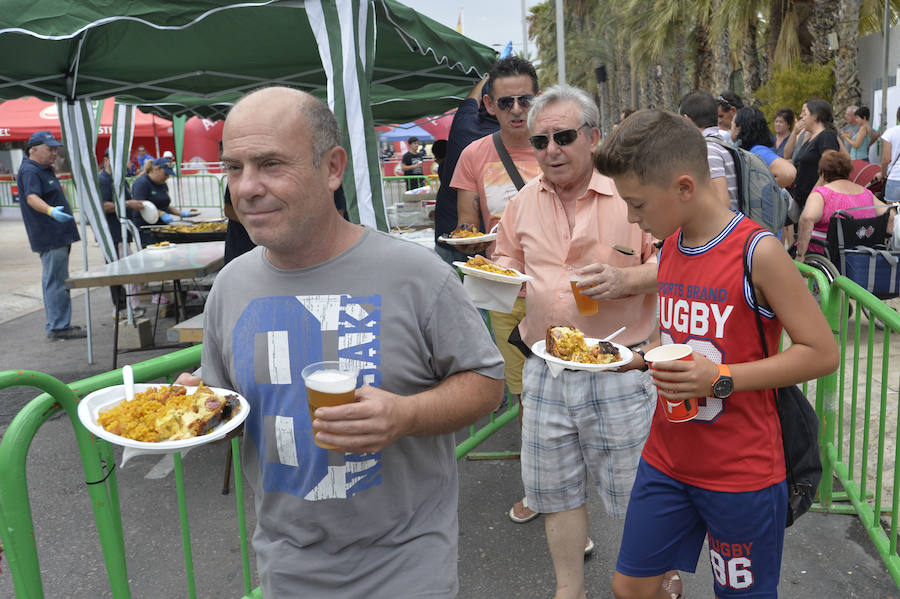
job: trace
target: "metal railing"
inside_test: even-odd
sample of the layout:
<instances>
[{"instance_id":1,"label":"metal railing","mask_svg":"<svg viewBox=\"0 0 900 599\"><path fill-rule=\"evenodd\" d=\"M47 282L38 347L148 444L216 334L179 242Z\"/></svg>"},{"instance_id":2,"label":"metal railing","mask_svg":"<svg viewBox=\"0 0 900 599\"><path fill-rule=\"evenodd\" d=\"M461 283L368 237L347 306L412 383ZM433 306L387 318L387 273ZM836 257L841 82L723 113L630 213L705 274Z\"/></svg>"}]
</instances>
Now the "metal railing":
<instances>
[{"instance_id":1,"label":"metal railing","mask_svg":"<svg viewBox=\"0 0 900 599\"><path fill-rule=\"evenodd\" d=\"M184 174L179 178L170 177L168 184L173 201L178 207L195 208L214 208L219 210L221 215L227 179L223 174L200 173L202 174ZM407 191L407 180L418 182L425 178L433 190L437 191L438 181L437 175L409 177L383 177L384 205L389 206L404 202L403 194ZM18 207L13 191L16 187L15 180L0 180L0 208L9 207ZM79 210L75 187L71 178L61 178L60 181L74 214ZM127 181L132 184L135 177L129 177Z\"/></svg>"},{"instance_id":2,"label":"metal railing","mask_svg":"<svg viewBox=\"0 0 900 599\"><path fill-rule=\"evenodd\" d=\"M122 383L122 370L115 370L67 385L51 376L36 371L0 371L0 389L18 386L34 387L45 392L27 404L13 419L0 442L0 540L12 574L17 599L30 599L44 597L26 476L26 457L33 438L43 424L61 409L65 411L73 427L89 493L112 596L117 599L131 597L127 569L125 545L114 457L111 445L107 441L93 437L81 423L77 415L77 404L81 397L96 390ZM178 373L192 370L200 363L201 349L199 345L133 365L135 380L148 381L165 378L169 381ZM231 438L245 599L260 599L262 594L252 588L246 528L238 437ZM197 597L194 575L181 454L176 452L173 456L188 592L191 598Z\"/></svg>"},{"instance_id":3,"label":"metal railing","mask_svg":"<svg viewBox=\"0 0 900 599\"><path fill-rule=\"evenodd\" d=\"M895 466L900 458L898 392L890 389L889 380L898 381L900 364L892 366L890 344L894 334L900 332L900 316L888 306L845 277L838 277L831 285L819 270L799 264L839 341L842 359L838 371L802 386L813 394L820 419L820 444L823 457L823 477L814 511L855 515L860 519L895 583L900 589L900 557L896 546L900 524L900 471ZM106 470L104 464L113 464L111 446L104 441L92 438L75 414L78 399L89 392L123 382L120 369L67 385L47 375L26 371L0 372L0 389L15 386L31 386L46 391L18 412L0 443L0 537L13 574L17 598L43 597L31 512L25 479L25 459L31 441L42 424L61 409L65 409L73 425L87 481L105 481L89 488L113 597L130 597L115 472ZM200 361L200 345L134 365L136 380L149 381L194 368ZM469 436L456 447L457 460L463 458L519 414L520 405L511 401L503 411L491 416L483 427L470 426ZM259 590L251 587L241 485L239 446L235 437L232 442L239 521L245 597L258 597ZM185 568L193 598L192 567L182 484L181 460L175 460L185 553ZM863 308L868 312L868 321L864 323ZM882 514L890 514L887 522L882 522ZM879 333L876 321L884 328Z\"/></svg>"},{"instance_id":4,"label":"metal railing","mask_svg":"<svg viewBox=\"0 0 900 599\"><path fill-rule=\"evenodd\" d=\"M207 174L185 174L178 179L170 177L168 184L173 203L180 208L197 208L216 209L222 215L225 186L225 179L224 175ZM17 190L16 181L0 180L0 208L11 207L18 207L18 203L14 199L13 191ZM73 180L67 177L59 179L74 214L79 211L78 198ZM134 177L127 179L130 185L133 181Z\"/></svg>"},{"instance_id":5,"label":"metal railing","mask_svg":"<svg viewBox=\"0 0 900 599\"><path fill-rule=\"evenodd\" d=\"M829 286L820 283L823 309L838 339L841 359L838 371L817 381L816 408L821 420L820 441L823 459L823 477L819 492L819 502L813 509L830 513L853 514L859 518L895 583L900 588L900 557L897 546L900 523L900 446L897 387L891 388L890 383L900 381L900 361L892 361L891 342L900 331L900 314L848 278L840 276Z\"/></svg>"}]
</instances>

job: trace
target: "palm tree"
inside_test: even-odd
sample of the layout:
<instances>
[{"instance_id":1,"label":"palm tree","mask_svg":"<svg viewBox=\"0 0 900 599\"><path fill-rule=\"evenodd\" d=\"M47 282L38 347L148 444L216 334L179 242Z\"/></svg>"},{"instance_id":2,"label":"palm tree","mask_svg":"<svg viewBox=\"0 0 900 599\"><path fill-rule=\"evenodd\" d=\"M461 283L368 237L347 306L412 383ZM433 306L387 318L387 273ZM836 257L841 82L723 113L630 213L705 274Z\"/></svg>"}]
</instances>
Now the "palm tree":
<instances>
[{"instance_id":1,"label":"palm tree","mask_svg":"<svg viewBox=\"0 0 900 599\"><path fill-rule=\"evenodd\" d=\"M842 113L843 107L860 104L861 95L859 79L857 44L859 35L859 23L861 0L840 0L838 15L838 37L839 43L835 60L835 90L833 101L836 113Z\"/></svg>"}]
</instances>

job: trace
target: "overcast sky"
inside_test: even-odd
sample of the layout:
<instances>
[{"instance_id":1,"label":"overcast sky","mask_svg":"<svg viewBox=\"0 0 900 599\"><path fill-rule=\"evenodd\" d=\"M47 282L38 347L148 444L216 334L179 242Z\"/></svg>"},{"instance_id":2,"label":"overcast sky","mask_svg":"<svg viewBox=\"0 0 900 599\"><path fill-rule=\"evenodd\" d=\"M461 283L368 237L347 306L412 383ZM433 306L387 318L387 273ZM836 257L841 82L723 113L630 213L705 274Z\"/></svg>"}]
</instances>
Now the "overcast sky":
<instances>
[{"instance_id":1,"label":"overcast sky","mask_svg":"<svg viewBox=\"0 0 900 599\"><path fill-rule=\"evenodd\" d=\"M523 21L522 0L399 0L403 4L455 30L461 9L463 16L463 34L475 40L499 50L512 40L514 53L522 50L523 40L522 19ZM525 0L526 11L532 6L539 4L542 0ZM535 57L534 42L528 41L530 56Z\"/></svg>"}]
</instances>

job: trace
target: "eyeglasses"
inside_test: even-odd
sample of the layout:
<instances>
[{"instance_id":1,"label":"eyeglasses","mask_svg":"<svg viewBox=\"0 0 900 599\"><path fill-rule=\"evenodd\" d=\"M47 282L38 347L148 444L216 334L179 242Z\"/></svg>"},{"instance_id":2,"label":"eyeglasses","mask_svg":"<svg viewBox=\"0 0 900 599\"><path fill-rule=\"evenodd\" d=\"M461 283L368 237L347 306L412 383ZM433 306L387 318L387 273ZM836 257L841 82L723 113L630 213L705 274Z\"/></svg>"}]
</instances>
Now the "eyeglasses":
<instances>
[{"instance_id":1,"label":"eyeglasses","mask_svg":"<svg viewBox=\"0 0 900 599\"><path fill-rule=\"evenodd\" d=\"M570 129L558 131L552 134L552 139L557 146L565 146L571 144L576 140L581 129L589 126L588 124L584 124L576 129ZM529 137L529 142L535 149L540 150L547 149L551 135L544 134L540 134Z\"/></svg>"},{"instance_id":2,"label":"eyeglasses","mask_svg":"<svg viewBox=\"0 0 900 599\"><path fill-rule=\"evenodd\" d=\"M524 109L528 109L531 105L534 99L534 95L507 96L501 97L496 100L496 105L499 109L504 111L511 110L516 102Z\"/></svg>"},{"instance_id":3,"label":"eyeglasses","mask_svg":"<svg viewBox=\"0 0 900 599\"><path fill-rule=\"evenodd\" d=\"M716 98L717 105L718 104L726 108L729 108L734 106L734 104L720 95Z\"/></svg>"}]
</instances>

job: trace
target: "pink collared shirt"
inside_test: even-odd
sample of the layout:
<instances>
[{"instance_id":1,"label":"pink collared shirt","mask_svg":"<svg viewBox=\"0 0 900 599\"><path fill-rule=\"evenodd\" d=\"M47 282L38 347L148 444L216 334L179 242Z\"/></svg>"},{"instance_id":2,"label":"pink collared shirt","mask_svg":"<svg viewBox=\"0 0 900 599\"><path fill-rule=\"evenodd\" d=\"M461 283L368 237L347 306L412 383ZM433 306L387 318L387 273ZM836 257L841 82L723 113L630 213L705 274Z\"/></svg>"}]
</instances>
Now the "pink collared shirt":
<instances>
[{"instance_id":1,"label":"pink collared shirt","mask_svg":"<svg viewBox=\"0 0 900 599\"><path fill-rule=\"evenodd\" d=\"M570 233L568 219L561 201L542 175L530 181L508 204L500 224L493 260L502 266L515 268L535 279L527 283L526 315L520 326L523 340L530 346L545 337L547 328L554 325L576 326L589 337L602 338L623 326L628 327L615 341L629 346L646 340L654 329L656 321L656 294L633 295L601 302L598 314L586 316L578 312L570 284L571 267L580 268L593 263L603 263L618 267L629 267L657 261L652 237L627 221L627 206L619 196L611 179L595 171L585 194L575 202L574 230ZM614 244L636 251L631 257L613 249Z\"/></svg>"}]
</instances>

